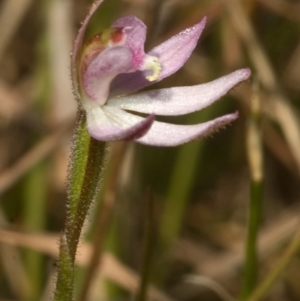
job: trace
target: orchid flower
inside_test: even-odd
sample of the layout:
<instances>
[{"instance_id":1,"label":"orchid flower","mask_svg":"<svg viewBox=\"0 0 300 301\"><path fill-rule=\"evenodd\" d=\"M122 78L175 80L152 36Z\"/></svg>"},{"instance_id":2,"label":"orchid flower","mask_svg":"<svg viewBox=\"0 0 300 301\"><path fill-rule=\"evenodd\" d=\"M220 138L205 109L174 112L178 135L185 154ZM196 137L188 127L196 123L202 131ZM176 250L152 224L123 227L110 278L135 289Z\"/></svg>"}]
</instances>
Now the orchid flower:
<instances>
[{"instance_id":1,"label":"orchid flower","mask_svg":"<svg viewBox=\"0 0 300 301\"><path fill-rule=\"evenodd\" d=\"M186 87L176 87L164 89L160 89L134 94L133 93L145 87L158 82L176 72L187 61L195 47L206 23L206 17L199 23L179 33L156 47L146 54L143 49L146 37L146 27L144 23L134 16L123 17L112 24L111 28L105 30L91 38L82 46L86 28L91 17L103 0L99 0L94 2L80 29L74 45L71 61L72 77L75 93L81 105L86 112L88 131L92 137L101 141L124 140L134 140L144 144L160 146L176 146L209 134L237 118L237 113L229 114L204 123L192 125L178 125L161 122L154 120L155 115L182 115L200 110L210 105L224 95L232 88L249 77L251 73L249 69L241 69L208 83ZM132 112L148 114L145 118Z\"/></svg>"}]
</instances>

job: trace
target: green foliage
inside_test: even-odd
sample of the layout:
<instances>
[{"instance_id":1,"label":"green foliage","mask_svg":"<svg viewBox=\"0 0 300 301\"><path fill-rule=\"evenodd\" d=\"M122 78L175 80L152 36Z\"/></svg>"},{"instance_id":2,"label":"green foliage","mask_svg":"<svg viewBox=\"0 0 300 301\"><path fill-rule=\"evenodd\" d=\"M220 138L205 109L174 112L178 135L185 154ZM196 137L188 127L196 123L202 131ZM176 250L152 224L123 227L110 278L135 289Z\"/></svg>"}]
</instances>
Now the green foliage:
<instances>
[{"instance_id":1,"label":"green foliage","mask_svg":"<svg viewBox=\"0 0 300 301\"><path fill-rule=\"evenodd\" d=\"M88 158L88 154L90 139L90 137L86 129L86 118L85 114L82 110L78 110L78 115L76 129L73 139L72 154L70 159L69 174L68 185L67 192L68 190L67 217L67 224L71 228L73 223L75 222L78 209L78 205L80 201L81 190L84 180L85 173L84 173Z\"/></svg>"},{"instance_id":2,"label":"green foliage","mask_svg":"<svg viewBox=\"0 0 300 301\"><path fill-rule=\"evenodd\" d=\"M74 301L74 291L73 293L74 285L74 263L70 255L70 252L67 241L66 236L63 234L60 241L60 255L58 265L58 274L56 282L56 288L54 298L55 301Z\"/></svg>"},{"instance_id":3,"label":"green foliage","mask_svg":"<svg viewBox=\"0 0 300 301\"><path fill-rule=\"evenodd\" d=\"M88 213L97 195L101 181L102 172L105 161L106 147L105 143L97 141L88 135L86 127L86 120L84 112L79 109L77 123L73 143L71 158L71 163L69 171L68 194L68 205L67 218L65 232L62 237L58 264L59 264L55 297L54 301L71 301L73 297L74 293L73 289L74 285L74 265L78 243Z\"/></svg>"}]
</instances>

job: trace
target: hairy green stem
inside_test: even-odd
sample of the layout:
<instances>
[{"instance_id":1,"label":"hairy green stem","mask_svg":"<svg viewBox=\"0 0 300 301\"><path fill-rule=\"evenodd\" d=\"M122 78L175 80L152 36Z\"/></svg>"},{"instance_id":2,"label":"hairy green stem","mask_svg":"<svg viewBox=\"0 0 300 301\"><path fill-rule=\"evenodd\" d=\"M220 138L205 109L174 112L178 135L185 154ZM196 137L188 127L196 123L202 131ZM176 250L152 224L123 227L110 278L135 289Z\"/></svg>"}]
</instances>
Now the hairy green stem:
<instances>
[{"instance_id":1,"label":"hairy green stem","mask_svg":"<svg viewBox=\"0 0 300 301\"><path fill-rule=\"evenodd\" d=\"M89 151L88 158L87 162L79 200L76 213L74 222L67 226L67 234L68 242L70 250L71 257L74 262L75 259L76 251L82 229L85 220L93 201L96 197L101 179L106 147L105 143L97 141L93 138L90 138Z\"/></svg>"},{"instance_id":2,"label":"hairy green stem","mask_svg":"<svg viewBox=\"0 0 300 301\"><path fill-rule=\"evenodd\" d=\"M79 201L85 173L85 168L87 163L90 138L86 129L86 117L83 111L79 111L77 116L77 120L75 132L73 139L70 167L68 172L67 203L67 212L66 223L67 227L75 221Z\"/></svg>"},{"instance_id":3,"label":"hairy green stem","mask_svg":"<svg viewBox=\"0 0 300 301\"><path fill-rule=\"evenodd\" d=\"M60 253L58 265L59 267L54 301L73 301L74 273L74 265L77 248L85 220L99 189L99 185L101 180L103 167L105 161L106 147L105 143L96 140L88 135L86 128L86 117L84 111L79 110L77 118L77 123L73 143L68 181L68 206L65 231L61 239Z\"/></svg>"},{"instance_id":4,"label":"hairy green stem","mask_svg":"<svg viewBox=\"0 0 300 301\"><path fill-rule=\"evenodd\" d=\"M114 210L116 201L116 193L117 189L116 185L120 167L122 163L126 150L127 143L123 141L114 143L114 148L112 148L110 159L105 172L105 179L102 188L102 202L99 207L100 207L97 211L95 223L92 225L94 234L93 249L89 264L86 270L86 274L79 297L78 301L84 301L88 299L90 289L92 281L101 263L103 246L109 227L112 223Z\"/></svg>"},{"instance_id":5,"label":"hairy green stem","mask_svg":"<svg viewBox=\"0 0 300 301\"><path fill-rule=\"evenodd\" d=\"M64 234L62 234L60 244L59 258L58 265L58 273L56 282L56 286L54 298L54 301L73 301L74 281L74 264L71 260L70 254L66 238Z\"/></svg>"}]
</instances>

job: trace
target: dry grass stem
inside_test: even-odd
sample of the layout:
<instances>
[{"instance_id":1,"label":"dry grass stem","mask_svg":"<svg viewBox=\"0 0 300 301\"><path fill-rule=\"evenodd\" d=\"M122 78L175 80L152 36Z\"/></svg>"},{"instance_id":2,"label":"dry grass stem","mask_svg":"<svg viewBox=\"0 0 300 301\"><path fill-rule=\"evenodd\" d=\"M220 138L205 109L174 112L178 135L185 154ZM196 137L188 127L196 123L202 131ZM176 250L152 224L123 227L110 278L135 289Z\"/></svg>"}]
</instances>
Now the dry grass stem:
<instances>
[{"instance_id":1,"label":"dry grass stem","mask_svg":"<svg viewBox=\"0 0 300 301\"><path fill-rule=\"evenodd\" d=\"M242 236L240 241L231 246L232 247L230 251L224 252L220 255L212 254L210 250L205 250L204 246L199 247L191 241L186 239L181 239L178 243L174 253L175 257L191 264L195 266L199 274L215 279L223 280L233 275L234 272L241 267L244 259L244 240ZM285 243L291 238L295 230L299 226L300 220L300 211L298 207L296 207L287 212L280 217L276 218L274 222L261 231L258 241L258 254L261 260L268 258L271 254L275 252Z\"/></svg>"},{"instance_id":2,"label":"dry grass stem","mask_svg":"<svg viewBox=\"0 0 300 301\"><path fill-rule=\"evenodd\" d=\"M228 279L241 265L243 261L244 245L244 241L235 244L231 251L225 252L218 256L214 254L212 255L210 251L204 252L204 247L200 248L190 241L182 239L177 245L174 256L183 260L195 266L197 271L213 279ZM291 238L295 229L299 226L300 220L299 208L294 208L275 221L261 232L258 243L258 252L261 259L267 258ZM0 230L0 241L16 246L29 248L56 257L58 249L57 240L58 242L58 235L27 234L4 230ZM108 279L113 281L122 287L133 293L137 290L139 282L139 277L135 272L121 263L111 254L103 252L102 263L99 273ZM77 258L77 265L88 265L92 250L90 244L84 243L79 247L79 254ZM167 296L152 286L148 292L153 298L162 301L173 301Z\"/></svg>"},{"instance_id":3,"label":"dry grass stem","mask_svg":"<svg viewBox=\"0 0 300 301\"><path fill-rule=\"evenodd\" d=\"M263 125L264 133L263 138L266 145L272 152L281 163L295 176L293 177L299 178L299 174L296 162L294 156L293 156L289 147L286 142L280 134L274 128L269 120L265 120L263 121Z\"/></svg>"},{"instance_id":4,"label":"dry grass stem","mask_svg":"<svg viewBox=\"0 0 300 301\"><path fill-rule=\"evenodd\" d=\"M38 300L41 301L51 301L52 299L54 287L56 276L56 270L54 267L53 270L47 275L48 277L44 290L41 295L41 298Z\"/></svg>"},{"instance_id":5,"label":"dry grass stem","mask_svg":"<svg viewBox=\"0 0 300 301\"><path fill-rule=\"evenodd\" d=\"M207 277L194 275L190 275L185 277L184 281L190 283L197 285L206 287L206 288L210 289L216 293L222 300L227 301L235 301L235 299L229 294L225 288L215 281Z\"/></svg>"},{"instance_id":6,"label":"dry grass stem","mask_svg":"<svg viewBox=\"0 0 300 301\"><path fill-rule=\"evenodd\" d=\"M44 138L39 142L12 166L6 170L1 172L0 177L0 195L2 194L15 183L15 182L35 165L52 152L59 145L59 141L65 138L66 134L70 131L74 123L73 119L72 121L68 121L61 125L55 130L50 134Z\"/></svg>"},{"instance_id":7,"label":"dry grass stem","mask_svg":"<svg viewBox=\"0 0 300 301\"><path fill-rule=\"evenodd\" d=\"M294 175L294 177L299 178L299 174L298 169L295 158L292 154L290 149L287 143L282 136L274 127L269 119L265 118L262 118L262 126L264 134L263 137L264 143L282 165ZM244 89L239 89L234 92L237 98L246 114L248 114L250 108L249 101L250 85L243 85ZM263 95L261 103L262 105L267 102L272 100L267 98L269 97L267 95Z\"/></svg>"},{"instance_id":8,"label":"dry grass stem","mask_svg":"<svg viewBox=\"0 0 300 301\"><path fill-rule=\"evenodd\" d=\"M38 251L56 258L58 253L58 247L59 235L39 234L31 234L21 233L0 229L0 242L1 242L15 246L29 248ZM139 283L139 277L137 273L120 262L119 262L117 258L110 253L104 252L102 258L102 264L100 268L99 273L108 279L114 282L123 288L134 294L137 290ZM92 252L91 244L86 243L82 243L79 247L78 255L76 261L78 265L86 266L89 262ZM152 285L149 288L149 298L158 301L176 301Z\"/></svg>"},{"instance_id":9,"label":"dry grass stem","mask_svg":"<svg viewBox=\"0 0 300 301\"><path fill-rule=\"evenodd\" d=\"M48 38L50 65L50 73L52 84L52 116L55 122L60 122L76 115L77 106L72 93L72 89L69 66L70 54L72 47L73 36L72 23L72 18L71 14L72 8L71 1L67 0L63 1L59 0L55 0L50 2L48 13Z\"/></svg>"},{"instance_id":10,"label":"dry grass stem","mask_svg":"<svg viewBox=\"0 0 300 301\"><path fill-rule=\"evenodd\" d=\"M273 263L272 268L262 281L259 284L247 300L248 301L260 301L266 296L269 291L271 287L282 274L286 269L292 260L295 255L296 255L300 248L300 229L298 230L282 255L277 261ZM299 229L299 224L297 228Z\"/></svg>"},{"instance_id":11,"label":"dry grass stem","mask_svg":"<svg viewBox=\"0 0 300 301\"><path fill-rule=\"evenodd\" d=\"M16 87L12 87L3 80L0 80L0 110L1 122L9 123L15 120L21 116L33 101L32 95L27 91L32 89L32 78L26 78Z\"/></svg>"},{"instance_id":12,"label":"dry grass stem","mask_svg":"<svg viewBox=\"0 0 300 301\"><path fill-rule=\"evenodd\" d=\"M8 284L14 295L21 299L25 296L30 296L30 285L28 276L26 273L22 260L20 252L15 246L6 244L4 243L0 243L0 259L4 274L6 274L6 279ZM2 210L0 208L0 223L1 227L6 227L7 223L6 219Z\"/></svg>"},{"instance_id":13,"label":"dry grass stem","mask_svg":"<svg viewBox=\"0 0 300 301\"><path fill-rule=\"evenodd\" d=\"M0 12L0 62L7 47L13 38L16 32L28 10L33 1L34 0L5 0L2 4Z\"/></svg>"},{"instance_id":14,"label":"dry grass stem","mask_svg":"<svg viewBox=\"0 0 300 301\"><path fill-rule=\"evenodd\" d=\"M298 168L298 172L300 172L300 130L298 117L287 99L281 91L280 85L265 53L256 36L250 21L239 1L235 0L222 0L229 12L236 29L246 46L250 57L258 74L259 79L264 87L270 94L272 101L269 109L267 112L272 118L276 118L282 129L297 163Z\"/></svg>"},{"instance_id":15,"label":"dry grass stem","mask_svg":"<svg viewBox=\"0 0 300 301\"><path fill-rule=\"evenodd\" d=\"M300 6L296 4L294 4L288 1L280 0L259 0L259 2L266 6L268 8L273 11L277 14L285 18L289 19L293 21L300 22Z\"/></svg>"},{"instance_id":16,"label":"dry grass stem","mask_svg":"<svg viewBox=\"0 0 300 301\"><path fill-rule=\"evenodd\" d=\"M252 180L257 181L262 181L263 177L263 156L261 136L262 136L260 125L258 120L254 120L261 116L261 102L259 94L258 82L255 80L253 87L253 94L251 100L251 113L250 120L248 123L247 140L246 138L247 144L247 148L248 158L251 175Z\"/></svg>"},{"instance_id":17,"label":"dry grass stem","mask_svg":"<svg viewBox=\"0 0 300 301\"><path fill-rule=\"evenodd\" d=\"M297 46L294 51L287 65L286 70L282 73L285 75L283 79L286 84L287 85L292 88L298 91L300 90L300 41L299 41Z\"/></svg>"}]
</instances>

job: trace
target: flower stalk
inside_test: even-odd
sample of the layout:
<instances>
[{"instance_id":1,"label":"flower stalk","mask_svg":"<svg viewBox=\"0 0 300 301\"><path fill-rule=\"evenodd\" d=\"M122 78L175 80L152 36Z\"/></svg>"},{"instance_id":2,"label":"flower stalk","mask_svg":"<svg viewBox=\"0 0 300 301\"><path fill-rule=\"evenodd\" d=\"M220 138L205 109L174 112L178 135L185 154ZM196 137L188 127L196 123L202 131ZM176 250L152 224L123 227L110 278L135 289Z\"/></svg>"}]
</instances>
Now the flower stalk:
<instances>
[{"instance_id":1,"label":"flower stalk","mask_svg":"<svg viewBox=\"0 0 300 301\"><path fill-rule=\"evenodd\" d=\"M105 162L106 148L106 144L96 140L88 135L86 128L86 118L84 110L79 110L77 118L77 124L73 144L68 180L68 206L65 231L62 235L61 240L59 259L59 265L56 290L55 294L54 301L73 301L74 264L77 250L80 237L85 221L93 202L96 198L101 180L103 166Z\"/></svg>"}]
</instances>

